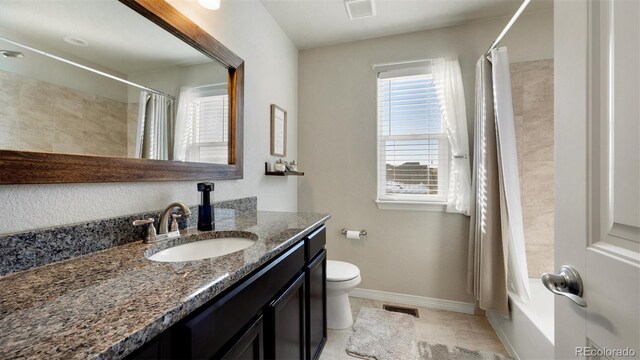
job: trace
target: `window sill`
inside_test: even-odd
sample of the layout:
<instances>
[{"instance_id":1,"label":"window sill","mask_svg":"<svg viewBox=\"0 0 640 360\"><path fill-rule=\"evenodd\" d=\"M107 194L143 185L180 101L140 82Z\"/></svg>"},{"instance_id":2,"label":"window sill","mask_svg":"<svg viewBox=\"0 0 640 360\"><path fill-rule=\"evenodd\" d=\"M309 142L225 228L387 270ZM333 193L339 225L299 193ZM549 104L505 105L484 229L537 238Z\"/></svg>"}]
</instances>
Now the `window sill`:
<instances>
[{"instance_id":1,"label":"window sill","mask_svg":"<svg viewBox=\"0 0 640 360\"><path fill-rule=\"evenodd\" d=\"M446 211L446 202L428 202L406 201L399 201L379 200L375 200L376 204L379 209L384 210L418 211L442 212Z\"/></svg>"}]
</instances>

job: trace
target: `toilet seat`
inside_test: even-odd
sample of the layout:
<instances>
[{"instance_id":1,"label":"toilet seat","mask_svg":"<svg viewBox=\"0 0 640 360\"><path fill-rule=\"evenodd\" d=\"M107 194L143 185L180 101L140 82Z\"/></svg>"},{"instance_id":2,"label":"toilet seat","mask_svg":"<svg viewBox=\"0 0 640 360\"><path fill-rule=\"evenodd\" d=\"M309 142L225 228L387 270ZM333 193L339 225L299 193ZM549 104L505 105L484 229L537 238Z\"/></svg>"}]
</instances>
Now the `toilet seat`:
<instances>
[{"instance_id":1,"label":"toilet seat","mask_svg":"<svg viewBox=\"0 0 640 360\"><path fill-rule=\"evenodd\" d=\"M349 281L358 278L360 274L359 268L352 264L343 261L327 260L327 282L338 282Z\"/></svg>"}]
</instances>

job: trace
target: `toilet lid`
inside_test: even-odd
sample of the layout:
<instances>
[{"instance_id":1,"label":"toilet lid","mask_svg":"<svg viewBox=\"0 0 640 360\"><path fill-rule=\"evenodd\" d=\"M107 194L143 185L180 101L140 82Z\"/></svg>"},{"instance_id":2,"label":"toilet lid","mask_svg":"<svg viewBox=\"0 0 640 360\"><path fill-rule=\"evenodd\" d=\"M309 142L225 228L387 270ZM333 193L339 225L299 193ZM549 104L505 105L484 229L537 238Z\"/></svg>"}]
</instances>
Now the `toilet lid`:
<instances>
[{"instance_id":1,"label":"toilet lid","mask_svg":"<svg viewBox=\"0 0 640 360\"><path fill-rule=\"evenodd\" d=\"M358 267L352 264L343 261L327 260L327 281L347 281L355 278L359 276L360 272Z\"/></svg>"}]
</instances>

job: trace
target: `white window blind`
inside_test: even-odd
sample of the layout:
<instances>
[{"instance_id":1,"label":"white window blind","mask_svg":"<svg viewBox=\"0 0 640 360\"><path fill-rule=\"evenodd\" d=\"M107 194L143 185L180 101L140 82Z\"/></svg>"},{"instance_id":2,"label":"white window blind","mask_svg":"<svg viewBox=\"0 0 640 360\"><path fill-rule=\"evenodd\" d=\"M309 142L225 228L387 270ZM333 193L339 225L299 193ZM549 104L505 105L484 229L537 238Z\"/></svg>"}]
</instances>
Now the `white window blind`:
<instances>
[{"instance_id":1,"label":"white window blind","mask_svg":"<svg viewBox=\"0 0 640 360\"><path fill-rule=\"evenodd\" d=\"M217 95L213 96L196 97L192 102L194 118L192 131L192 138L193 140L189 149L189 157L190 161L217 163L228 163L228 95Z\"/></svg>"},{"instance_id":2,"label":"white window blind","mask_svg":"<svg viewBox=\"0 0 640 360\"><path fill-rule=\"evenodd\" d=\"M378 201L429 202L446 202L449 179L448 167L449 161L449 142L442 128L442 114L434 83L431 74L422 71L417 74L397 76L381 73L378 79Z\"/></svg>"}]
</instances>

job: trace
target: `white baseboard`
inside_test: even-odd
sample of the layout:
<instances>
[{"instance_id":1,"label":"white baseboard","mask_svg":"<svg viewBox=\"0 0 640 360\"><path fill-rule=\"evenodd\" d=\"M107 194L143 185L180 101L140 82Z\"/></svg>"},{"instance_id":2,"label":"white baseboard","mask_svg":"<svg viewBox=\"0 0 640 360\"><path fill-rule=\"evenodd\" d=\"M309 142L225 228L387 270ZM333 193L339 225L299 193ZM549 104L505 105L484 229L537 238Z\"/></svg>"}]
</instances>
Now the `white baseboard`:
<instances>
[{"instance_id":1,"label":"white baseboard","mask_svg":"<svg viewBox=\"0 0 640 360\"><path fill-rule=\"evenodd\" d=\"M497 315L491 312L487 312L487 318L489 322L494 330L496 334L512 358L516 360L521 360L517 352L514 347L511 343L501 327L496 323L495 316L500 316L502 315Z\"/></svg>"},{"instance_id":2,"label":"white baseboard","mask_svg":"<svg viewBox=\"0 0 640 360\"><path fill-rule=\"evenodd\" d=\"M474 304L456 301L432 298L418 296L405 294L386 292L382 291L358 288L356 288L349 293L349 296L366 299L393 303L401 305L415 306L420 307L443 310L458 312L468 314L474 314Z\"/></svg>"}]
</instances>

